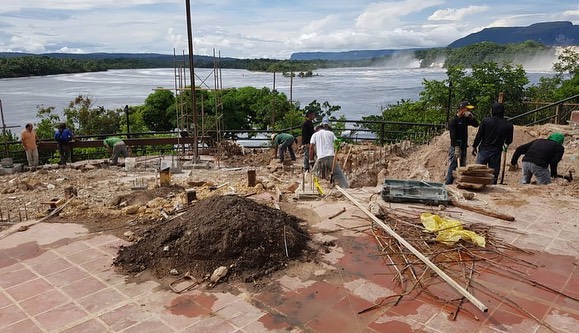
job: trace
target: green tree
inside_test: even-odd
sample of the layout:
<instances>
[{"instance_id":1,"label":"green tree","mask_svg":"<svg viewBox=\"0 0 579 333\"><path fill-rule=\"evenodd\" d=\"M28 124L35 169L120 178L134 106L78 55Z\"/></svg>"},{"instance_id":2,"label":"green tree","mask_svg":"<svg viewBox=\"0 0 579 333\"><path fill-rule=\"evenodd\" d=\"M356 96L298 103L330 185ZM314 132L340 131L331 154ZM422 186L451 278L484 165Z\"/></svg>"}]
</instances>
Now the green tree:
<instances>
[{"instance_id":1,"label":"green tree","mask_svg":"<svg viewBox=\"0 0 579 333\"><path fill-rule=\"evenodd\" d=\"M173 94L170 90L157 90L149 95L145 100L145 103L141 112L142 120L151 131L167 131L175 128L176 123L175 102L175 98Z\"/></svg>"},{"instance_id":2,"label":"green tree","mask_svg":"<svg viewBox=\"0 0 579 333\"><path fill-rule=\"evenodd\" d=\"M64 109L64 117L65 115L67 125L71 128L76 135L87 135L104 134L117 133L120 129L119 122L121 110L107 110L103 107L94 107L91 97L80 95L69 103L68 107Z\"/></svg>"}]
</instances>

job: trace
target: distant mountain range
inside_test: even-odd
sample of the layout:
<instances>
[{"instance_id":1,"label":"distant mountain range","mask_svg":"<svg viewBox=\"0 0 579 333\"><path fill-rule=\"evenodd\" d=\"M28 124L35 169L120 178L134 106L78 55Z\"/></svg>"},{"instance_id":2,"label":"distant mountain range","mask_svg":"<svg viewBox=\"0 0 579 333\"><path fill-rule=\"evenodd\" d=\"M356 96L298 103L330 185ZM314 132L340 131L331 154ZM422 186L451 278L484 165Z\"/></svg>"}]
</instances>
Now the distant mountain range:
<instances>
[{"instance_id":1,"label":"distant mountain range","mask_svg":"<svg viewBox=\"0 0 579 333\"><path fill-rule=\"evenodd\" d=\"M452 49L486 41L494 42L500 44L518 43L532 40L541 43L546 46L562 46L579 45L579 25L574 25L570 22L566 21L561 21L557 22L550 22L538 23L525 27L500 27L486 28L480 31L459 39L448 45Z\"/></svg>"},{"instance_id":2,"label":"distant mountain range","mask_svg":"<svg viewBox=\"0 0 579 333\"><path fill-rule=\"evenodd\" d=\"M508 27L486 28L478 32L470 34L453 42L447 46L450 48L455 48L462 47L486 41L502 44L518 43L530 40L541 43L546 46L562 46L579 45L579 26L567 21L560 21L558 22L550 22L538 23L525 27ZM360 60L376 58L391 55L396 52L413 51L418 49L383 49L379 50L365 50L334 52L296 52L291 55L290 60Z\"/></svg>"}]
</instances>

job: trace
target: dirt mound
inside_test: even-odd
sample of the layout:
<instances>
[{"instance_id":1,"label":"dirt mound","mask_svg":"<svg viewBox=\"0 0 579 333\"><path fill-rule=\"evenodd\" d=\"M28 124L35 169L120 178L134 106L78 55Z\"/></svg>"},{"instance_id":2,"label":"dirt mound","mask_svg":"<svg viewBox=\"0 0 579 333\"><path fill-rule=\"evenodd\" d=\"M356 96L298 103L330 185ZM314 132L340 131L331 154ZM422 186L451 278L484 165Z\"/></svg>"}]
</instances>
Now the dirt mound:
<instances>
[{"instance_id":1,"label":"dirt mound","mask_svg":"<svg viewBox=\"0 0 579 333\"><path fill-rule=\"evenodd\" d=\"M302 257L306 252L306 243L310 237L299 226L300 220L296 217L246 198L235 196L214 196L198 202L181 216L145 231L141 238L132 245L120 249L115 264L128 273L137 273L147 269L159 278L167 277L174 268L180 275L188 272L198 279L212 273L219 266L229 267L227 278L234 279L240 278L246 281L251 281L285 267L289 261Z\"/></svg>"}]
</instances>

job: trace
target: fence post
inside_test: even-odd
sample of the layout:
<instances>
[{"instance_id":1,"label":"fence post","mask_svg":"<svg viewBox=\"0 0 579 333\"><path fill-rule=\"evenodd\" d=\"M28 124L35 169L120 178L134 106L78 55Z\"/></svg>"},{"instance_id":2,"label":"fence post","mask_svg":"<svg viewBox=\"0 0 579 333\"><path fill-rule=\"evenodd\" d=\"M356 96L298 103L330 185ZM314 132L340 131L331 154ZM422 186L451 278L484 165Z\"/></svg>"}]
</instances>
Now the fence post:
<instances>
[{"instance_id":1,"label":"fence post","mask_svg":"<svg viewBox=\"0 0 579 333\"><path fill-rule=\"evenodd\" d=\"M380 125L380 142L381 146L384 146L385 140L385 124L382 122Z\"/></svg>"},{"instance_id":2,"label":"fence post","mask_svg":"<svg viewBox=\"0 0 579 333\"><path fill-rule=\"evenodd\" d=\"M561 104L557 104L555 107L555 124L559 124L561 123L560 120L561 115L560 114L560 110Z\"/></svg>"}]
</instances>

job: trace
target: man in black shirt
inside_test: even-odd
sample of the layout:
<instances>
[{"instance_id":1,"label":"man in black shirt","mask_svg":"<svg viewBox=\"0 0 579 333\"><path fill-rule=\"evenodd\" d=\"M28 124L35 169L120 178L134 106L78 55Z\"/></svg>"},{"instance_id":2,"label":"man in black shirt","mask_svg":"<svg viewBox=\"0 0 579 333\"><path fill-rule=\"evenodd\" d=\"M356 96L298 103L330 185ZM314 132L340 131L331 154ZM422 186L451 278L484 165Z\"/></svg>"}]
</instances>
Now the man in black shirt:
<instances>
[{"instance_id":1,"label":"man in black shirt","mask_svg":"<svg viewBox=\"0 0 579 333\"><path fill-rule=\"evenodd\" d=\"M547 184L551 183L551 177L557 177L557 167L563 156L564 152L564 148L562 145L564 141L564 136L560 133L553 133L546 139L537 139L520 146L516 149L511 161L511 165L517 167L518 158L524 153L522 168L522 184L529 184L534 174L538 184Z\"/></svg>"},{"instance_id":2,"label":"man in black shirt","mask_svg":"<svg viewBox=\"0 0 579 333\"><path fill-rule=\"evenodd\" d=\"M449 123L448 127L450 132L450 147L448 152L449 154L449 166L446 177L445 184L452 184L454 180L452 173L457 167L458 163L457 159L459 158L461 166L466 164L466 150L468 146L468 126L478 127L479 124L470 111L475 108L467 101L462 101L459 105L457 114Z\"/></svg>"},{"instance_id":3,"label":"man in black shirt","mask_svg":"<svg viewBox=\"0 0 579 333\"><path fill-rule=\"evenodd\" d=\"M491 111L492 116L483 119L479 128L473 144L473 149L472 153L476 158L476 164L485 164L494 169L493 176L493 184L497 184L500 167L501 157L501 151L506 151L506 148L513 142L513 124L507 121L504 117L505 109L503 103L493 103Z\"/></svg>"},{"instance_id":4,"label":"man in black shirt","mask_svg":"<svg viewBox=\"0 0 579 333\"><path fill-rule=\"evenodd\" d=\"M313 121L315 116L314 111L307 111L305 115L305 120L302 126L302 144L304 157L303 158L303 162L304 170L306 171L310 170L309 159L310 139L314 132Z\"/></svg>"}]
</instances>

